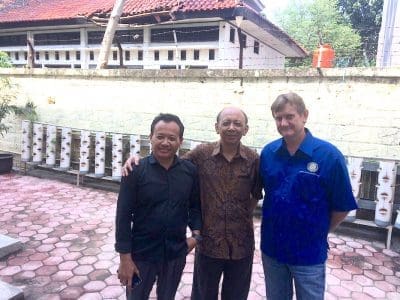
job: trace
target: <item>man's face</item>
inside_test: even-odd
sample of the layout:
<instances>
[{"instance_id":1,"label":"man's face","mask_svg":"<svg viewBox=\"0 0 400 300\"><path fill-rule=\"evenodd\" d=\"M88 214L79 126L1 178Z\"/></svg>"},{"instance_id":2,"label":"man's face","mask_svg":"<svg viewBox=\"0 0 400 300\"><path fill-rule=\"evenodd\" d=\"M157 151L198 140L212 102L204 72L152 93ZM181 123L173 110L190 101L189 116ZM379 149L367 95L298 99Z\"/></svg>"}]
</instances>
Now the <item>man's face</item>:
<instances>
[{"instance_id":1,"label":"man's face","mask_svg":"<svg viewBox=\"0 0 400 300\"><path fill-rule=\"evenodd\" d=\"M174 122L168 122L160 121L155 124L153 135L151 133L150 140L152 147L153 154L157 160L165 160L172 159L181 145L183 140L180 137L180 130L178 124Z\"/></svg>"},{"instance_id":2,"label":"man's face","mask_svg":"<svg viewBox=\"0 0 400 300\"><path fill-rule=\"evenodd\" d=\"M277 129L284 139L292 139L301 136L304 132L304 127L307 120L308 115L308 111L306 110L301 114L297 112L296 106L290 104L286 104L283 109L279 111L274 113L274 118L276 123Z\"/></svg>"},{"instance_id":3,"label":"man's face","mask_svg":"<svg viewBox=\"0 0 400 300\"><path fill-rule=\"evenodd\" d=\"M242 137L247 134L248 128L243 113L238 109L232 108L228 108L223 111L220 116L219 122L215 124L216 131L220 136L221 142L225 144L238 145Z\"/></svg>"}]
</instances>

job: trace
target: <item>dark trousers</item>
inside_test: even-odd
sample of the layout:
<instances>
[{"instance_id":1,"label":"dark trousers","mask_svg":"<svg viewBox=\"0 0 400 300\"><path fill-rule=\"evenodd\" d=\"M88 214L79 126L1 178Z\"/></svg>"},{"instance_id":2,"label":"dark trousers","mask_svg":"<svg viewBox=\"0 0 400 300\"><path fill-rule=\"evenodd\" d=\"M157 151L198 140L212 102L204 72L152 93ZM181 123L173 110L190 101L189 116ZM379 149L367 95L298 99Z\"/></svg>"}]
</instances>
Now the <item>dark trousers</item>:
<instances>
[{"instance_id":1,"label":"dark trousers","mask_svg":"<svg viewBox=\"0 0 400 300\"><path fill-rule=\"evenodd\" d=\"M217 300L218 298L219 282L223 273L223 278L221 294L221 300L246 300L249 292L251 280L253 259L253 255L239 260L229 260L212 258L201 254L196 251L192 292L191 299L194 300Z\"/></svg>"},{"instance_id":2,"label":"dark trousers","mask_svg":"<svg viewBox=\"0 0 400 300\"><path fill-rule=\"evenodd\" d=\"M156 263L152 263L143 261L134 261L139 270L142 282L131 290L126 292L128 300L144 300L148 299L155 281L157 280L157 286L156 291L158 300L173 300L175 296L186 262L186 256L183 256L176 259L168 261Z\"/></svg>"}]
</instances>

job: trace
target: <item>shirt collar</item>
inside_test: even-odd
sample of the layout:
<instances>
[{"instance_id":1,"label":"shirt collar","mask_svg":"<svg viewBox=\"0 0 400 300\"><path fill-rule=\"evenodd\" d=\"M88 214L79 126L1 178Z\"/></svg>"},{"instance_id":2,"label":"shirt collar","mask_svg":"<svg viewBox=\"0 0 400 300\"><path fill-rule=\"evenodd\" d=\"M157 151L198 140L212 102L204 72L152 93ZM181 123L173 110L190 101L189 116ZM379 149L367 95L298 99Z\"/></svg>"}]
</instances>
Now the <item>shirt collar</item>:
<instances>
[{"instance_id":1,"label":"shirt collar","mask_svg":"<svg viewBox=\"0 0 400 300\"><path fill-rule=\"evenodd\" d=\"M220 141L216 141L218 142L215 142L214 147L212 152L212 156L217 156L218 154L222 154L221 151L221 145ZM248 157L245 150L244 151L244 147L241 142L239 145L239 156L244 159L247 160L248 160Z\"/></svg>"},{"instance_id":2,"label":"shirt collar","mask_svg":"<svg viewBox=\"0 0 400 300\"><path fill-rule=\"evenodd\" d=\"M154 157L153 153L151 153L149 159L150 164L159 164L159 163L155 157ZM171 166L172 167L177 164L179 163L179 159L176 154L174 157L174 160Z\"/></svg>"},{"instance_id":3,"label":"shirt collar","mask_svg":"<svg viewBox=\"0 0 400 300\"><path fill-rule=\"evenodd\" d=\"M309 156L312 156L313 150L313 137L310 131L306 128L305 129L306 135L304 139L300 145L298 150L302 151L304 153ZM283 138L280 139L280 140L275 146L272 150L274 152L285 150L287 151L286 144Z\"/></svg>"}]
</instances>

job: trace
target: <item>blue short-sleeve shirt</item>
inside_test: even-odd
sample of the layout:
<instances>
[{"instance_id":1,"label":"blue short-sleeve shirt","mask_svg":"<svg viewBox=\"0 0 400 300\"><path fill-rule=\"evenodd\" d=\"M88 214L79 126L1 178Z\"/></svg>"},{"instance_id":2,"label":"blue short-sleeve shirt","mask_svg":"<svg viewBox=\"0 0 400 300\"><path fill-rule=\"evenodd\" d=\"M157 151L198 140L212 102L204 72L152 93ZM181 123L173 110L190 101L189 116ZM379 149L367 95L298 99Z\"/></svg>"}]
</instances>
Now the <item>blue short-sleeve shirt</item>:
<instances>
[{"instance_id":1,"label":"blue short-sleeve shirt","mask_svg":"<svg viewBox=\"0 0 400 300\"><path fill-rule=\"evenodd\" d=\"M260 163L260 172L263 179L265 194L263 205L263 217L261 229L261 250L267 255L283 263L298 265L311 265L326 262L328 248L327 237L330 225L330 216L332 211L348 211L358 208L353 195L344 157L338 149L330 143L316 138L306 129L306 136L295 155L290 155L282 138L272 142L264 147L261 154Z\"/></svg>"}]
</instances>

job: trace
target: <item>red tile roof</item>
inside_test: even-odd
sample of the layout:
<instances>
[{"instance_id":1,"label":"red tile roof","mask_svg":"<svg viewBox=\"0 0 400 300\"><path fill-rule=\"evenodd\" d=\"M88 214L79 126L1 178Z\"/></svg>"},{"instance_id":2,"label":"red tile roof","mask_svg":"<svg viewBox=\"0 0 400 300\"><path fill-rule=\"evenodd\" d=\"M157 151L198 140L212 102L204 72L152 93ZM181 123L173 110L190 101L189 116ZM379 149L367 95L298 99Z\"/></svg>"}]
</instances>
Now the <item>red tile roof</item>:
<instances>
[{"instance_id":1,"label":"red tile roof","mask_svg":"<svg viewBox=\"0 0 400 300\"><path fill-rule=\"evenodd\" d=\"M110 13L114 4L114 0L27 0L23 1L19 0L5 0L0 2L0 23L14 22L61 20L72 19L82 16L87 17L98 14ZM207 11L234 8L241 5L241 1L233 0L126 0L123 15L135 15L152 12L167 11L179 11L186 12Z\"/></svg>"}]
</instances>

